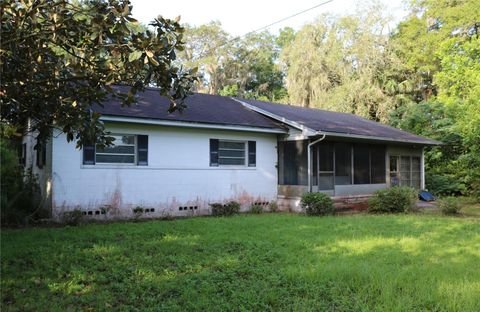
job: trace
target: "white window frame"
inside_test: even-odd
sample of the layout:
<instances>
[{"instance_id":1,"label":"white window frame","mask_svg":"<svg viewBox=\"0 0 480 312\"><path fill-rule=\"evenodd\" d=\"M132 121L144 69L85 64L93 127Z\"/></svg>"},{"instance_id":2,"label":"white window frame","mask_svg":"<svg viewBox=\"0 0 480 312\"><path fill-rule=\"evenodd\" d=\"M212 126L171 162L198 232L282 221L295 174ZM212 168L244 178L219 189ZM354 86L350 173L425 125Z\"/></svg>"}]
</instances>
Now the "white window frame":
<instances>
[{"instance_id":1,"label":"white window frame","mask_svg":"<svg viewBox=\"0 0 480 312\"><path fill-rule=\"evenodd\" d=\"M218 139L218 166L221 167L247 167L248 165L248 141L242 140L219 139ZM220 154L220 150L231 150L240 151L237 149L223 149L219 146L221 142L242 143L243 143L244 149L244 154L243 158L244 160L243 164L221 164L219 159L224 158L239 159L239 157L228 157L230 156L225 157L221 157Z\"/></svg>"},{"instance_id":2,"label":"white window frame","mask_svg":"<svg viewBox=\"0 0 480 312\"><path fill-rule=\"evenodd\" d=\"M97 151L97 148L95 148L95 165L109 165L130 166L136 166L137 164L137 152L138 146L137 139L137 135L133 134L123 133L111 133L111 136L133 136L134 140L134 145L133 143L134 148L133 157L134 155L133 161L132 163L128 163L108 162L98 162L97 157L98 154L103 155L130 155L132 154L111 153L102 153ZM127 144L122 144L120 145L127 146L132 146ZM114 145L116 145L114 140Z\"/></svg>"}]
</instances>

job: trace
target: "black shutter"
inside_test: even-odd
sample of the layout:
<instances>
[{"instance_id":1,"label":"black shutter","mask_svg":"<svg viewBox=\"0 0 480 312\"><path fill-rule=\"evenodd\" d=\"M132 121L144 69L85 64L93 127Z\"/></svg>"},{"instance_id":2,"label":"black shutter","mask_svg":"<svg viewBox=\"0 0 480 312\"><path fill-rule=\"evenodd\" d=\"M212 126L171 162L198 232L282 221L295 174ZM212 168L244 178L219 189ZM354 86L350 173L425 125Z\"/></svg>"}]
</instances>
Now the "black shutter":
<instances>
[{"instance_id":1,"label":"black shutter","mask_svg":"<svg viewBox=\"0 0 480 312\"><path fill-rule=\"evenodd\" d=\"M219 140L217 139L210 139L210 166L219 166L218 160L218 156Z\"/></svg>"},{"instance_id":2,"label":"black shutter","mask_svg":"<svg viewBox=\"0 0 480 312\"><path fill-rule=\"evenodd\" d=\"M21 148L20 154L21 154L19 158L21 161L21 163L24 167L26 164L26 156L27 152L26 147L26 143L23 143L22 146L22 150Z\"/></svg>"},{"instance_id":3,"label":"black shutter","mask_svg":"<svg viewBox=\"0 0 480 312\"><path fill-rule=\"evenodd\" d=\"M253 167L257 166L256 165L256 141L248 141L248 166Z\"/></svg>"},{"instance_id":4,"label":"black shutter","mask_svg":"<svg viewBox=\"0 0 480 312\"><path fill-rule=\"evenodd\" d=\"M37 145L36 150L36 164L39 169L43 168L42 155L42 149L44 148L39 145Z\"/></svg>"},{"instance_id":5,"label":"black shutter","mask_svg":"<svg viewBox=\"0 0 480 312\"><path fill-rule=\"evenodd\" d=\"M138 146L137 151L137 165L147 166L148 164L148 135L138 135L137 138L137 142Z\"/></svg>"},{"instance_id":6,"label":"black shutter","mask_svg":"<svg viewBox=\"0 0 480 312\"><path fill-rule=\"evenodd\" d=\"M46 146L43 146L42 149L42 165L46 165Z\"/></svg>"},{"instance_id":7,"label":"black shutter","mask_svg":"<svg viewBox=\"0 0 480 312\"><path fill-rule=\"evenodd\" d=\"M36 164L38 168L42 169L46 163L46 149L45 145L42 145L38 144L38 145L36 148Z\"/></svg>"},{"instance_id":8,"label":"black shutter","mask_svg":"<svg viewBox=\"0 0 480 312\"><path fill-rule=\"evenodd\" d=\"M95 146L93 145L84 145L83 148L83 164L86 165L94 165L95 163Z\"/></svg>"}]
</instances>

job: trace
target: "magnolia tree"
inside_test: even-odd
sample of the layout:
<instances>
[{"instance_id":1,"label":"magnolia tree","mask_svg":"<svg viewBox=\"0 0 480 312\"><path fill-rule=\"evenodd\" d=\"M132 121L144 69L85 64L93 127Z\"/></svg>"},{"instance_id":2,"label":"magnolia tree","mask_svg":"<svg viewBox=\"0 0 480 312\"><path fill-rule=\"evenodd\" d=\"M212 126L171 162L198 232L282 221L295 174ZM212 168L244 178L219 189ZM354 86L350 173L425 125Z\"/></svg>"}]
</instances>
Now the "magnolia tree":
<instances>
[{"instance_id":1,"label":"magnolia tree","mask_svg":"<svg viewBox=\"0 0 480 312\"><path fill-rule=\"evenodd\" d=\"M2 123L23 129L30 119L30 130L38 133L38 142L46 142L54 129L59 129L65 133L68 141L76 141L78 147L93 142L102 145L111 143L112 139L105 130L98 113L92 112L91 107L97 103L101 104L107 97L113 96L119 98L125 106L135 102L135 94L149 84L158 87L161 95L168 97L171 101L170 111L184 109L183 102L196 79L194 70L185 70L176 63L176 53L183 49L182 35L184 30L177 19L173 20L158 17L147 27L140 25L131 15L132 6L128 0L91 0L81 1L59 0L6 0L1 3L1 70L0 75L1 117ZM131 85L128 92L120 92L110 86L116 84Z\"/></svg>"}]
</instances>

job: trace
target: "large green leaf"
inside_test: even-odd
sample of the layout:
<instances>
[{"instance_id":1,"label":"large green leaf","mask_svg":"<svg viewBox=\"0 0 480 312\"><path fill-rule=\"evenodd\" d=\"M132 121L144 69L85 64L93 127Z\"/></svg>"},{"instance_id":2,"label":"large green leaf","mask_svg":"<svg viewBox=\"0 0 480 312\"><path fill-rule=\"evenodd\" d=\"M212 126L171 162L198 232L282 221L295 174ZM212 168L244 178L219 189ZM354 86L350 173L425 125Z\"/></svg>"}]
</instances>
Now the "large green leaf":
<instances>
[{"instance_id":1,"label":"large green leaf","mask_svg":"<svg viewBox=\"0 0 480 312\"><path fill-rule=\"evenodd\" d=\"M142 55L142 51L134 51L130 53L128 58L129 62L133 62L140 58Z\"/></svg>"}]
</instances>

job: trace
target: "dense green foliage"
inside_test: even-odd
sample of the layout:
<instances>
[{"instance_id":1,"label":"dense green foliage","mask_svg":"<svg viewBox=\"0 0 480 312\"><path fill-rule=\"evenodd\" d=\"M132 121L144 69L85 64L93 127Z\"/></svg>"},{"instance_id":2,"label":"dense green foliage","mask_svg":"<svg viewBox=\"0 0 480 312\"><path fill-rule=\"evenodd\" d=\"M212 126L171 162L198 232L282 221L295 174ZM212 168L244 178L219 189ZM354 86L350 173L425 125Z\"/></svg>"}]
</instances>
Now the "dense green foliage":
<instances>
[{"instance_id":1,"label":"dense green foliage","mask_svg":"<svg viewBox=\"0 0 480 312\"><path fill-rule=\"evenodd\" d=\"M128 0L89 0L85 1L49 0L25 1L7 0L1 2L1 25L0 74L2 78L0 93L1 121L38 133L37 140L42 143L48 140L54 128L63 131L69 141L76 140L78 148L87 143L109 144L113 139L106 134L98 113L90 113L92 106L111 96L119 97L125 105L135 102L135 93L150 84L157 85L161 94L171 99L171 110L183 108L182 100L187 96L195 78L190 71L184 70L175 63L177 50L183 49L183 29L178 20L165 19L160 16L151 23L149 28L140 26L131 15L132 8ZM110 87L113 83L131 85L128 92L121 92ZM25 127L30 120L30 128Z\"/></svg>"},{"instance_id":2,"label":"dense green foliage","mask_svg":"<svg viewBox=\"0 0 480 312\"><path fill-rule=\"evenodd\" d=\"M214 203L210 204L212 216L231 216L239 213L240 211L240 207L241 207L239 203L235 201L231 201L224 204L220 203Z\"/></svg>"},{"instance_id":3,"label":"dense green foliage","mask_svg":"<svg viewBox=\"0 0 480 312\"><path fill-rule=\"evenodd\" d=\"M332 214L334 212L334 208L332 199L327 195L323 193L319 192L307 192L302 195L300 204L307 215L315 216Z\"/></svg>"},{"instance_id":4,"label":"dense green foliage","mask_svg":"<svg viewBox=\"0 0 480 312\"><path fill-rule=\"evenodd\" d=\"M368 211L375 213L389 213L410 212L414 210L416 202L418 199L418 195L416 190L412 188L408 187L399 187L397 186L376 191L373 197L370 198L368 202Z\"/></svg>"},{"instance_id":5,"label":"dense green foliage","mask_svg":"<svg viewBox=\"0 0 480 312\"><path fill-rule=\"evenodd\" d=\"M277 63L281 46L286 43L292 30L287 28L280 40L268 32L254 33L249 34L242 38L233 38L223 30L219 21L196 27L186 25L185 38L185 49L179 56L180 60L188 66L198 67L200 75L199 81L196 87L198 91L227 96L239 96L247 98L253 98L278 101L286 96L286 90L283 85L284 75Z\"/></svg>"},{"instance_id":6,"label":"dense green foliage","mask_svg":"<svg viewBox=\"0 0 480 312\"><path fill-rule=\"evenodd\" d=\"M421 0L411 2L411 14L398 27L392 36L391 43L400 59L402 66L398 70L399 81L406 87L398 90L396 96L402 99L394 113L391 123L404 129L442 141L446 145L431 150L426 155L426 167L428 174L427 187L437 194L462 194L471 193L480 197L480 62L480 39L479 35L480 25L480 0L446 1Z\"/></svg>"},{"instance_id":7,"label":"dense green foliage","mask_svg":"<svg viewBox=\"0 0 480 312\"><path fill-rule=\"evenodd\" d=\"M17 151L15 147L15 140L10 140L3 137L0 141L0 174L1 178L0 195L0 211L2 224L24 224L35 218L45 216L44 212L40 210L41 204L40 190L35 176L29 171L24 173L19 161Z\"/></svg>"},{"instance_id":8,"label":"dense green foliage","mask_svg":"<svg viewBox=\"0 0 480 312\"><path fill-rule=\"evenodd\" d=\"M287 72L286 79L290 101L308 107L314 107L356 114L375 120L387 121L389 112L394 106L394 99L390 96L392 83L395 76L393 69L398 66L399 61L394 52L388 43L388 37L383 34L383 30L389 22L381 16L382 13L376 5L361 14L337 18L327 15L320 16L315 23L304 26L297 34L294 41L282 51L282 61L286 64Z\"/></svg>"},{"instance_id":9,"label":"dense green foliage","mask_svg":"<svg viewBox=\"0 0 480 312\"><path fill-rule=\"evenodd\" d=\"M127 311L358 311L479 311L480 275L480 224L479 219L408 215L365 215L316 218L287 214L239 215L232 218L201 218L133 223L94 224L74 227L9 230L2 229L1 242L1 299L2 311L65 311L70 310L93 311L118 310Z\"/></svg>"}]
</instances>

